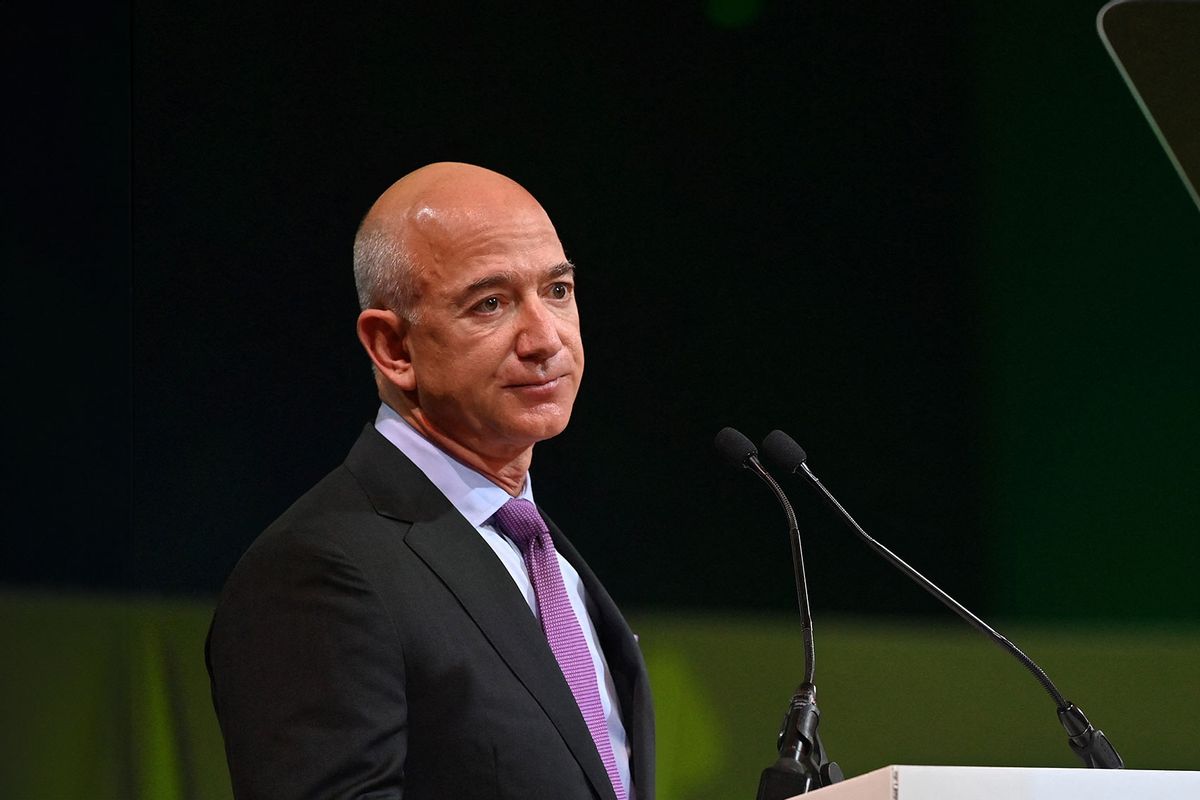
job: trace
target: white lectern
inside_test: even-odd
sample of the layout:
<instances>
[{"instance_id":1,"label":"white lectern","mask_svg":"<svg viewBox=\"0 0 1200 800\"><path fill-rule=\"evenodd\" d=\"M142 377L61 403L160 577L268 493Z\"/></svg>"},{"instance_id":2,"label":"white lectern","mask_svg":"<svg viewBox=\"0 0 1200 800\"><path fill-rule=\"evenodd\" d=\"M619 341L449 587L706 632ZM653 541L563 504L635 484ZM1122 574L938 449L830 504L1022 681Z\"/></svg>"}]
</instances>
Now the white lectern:
<instances>
[{"instance_id":1,"label":"white lectern","mask_svg":"<svg viewBox=\"0 0 1200 800\"><path fill-rule=\"evenodd\" d=\"M1196 771L1062 768L978 767L891 765L800 796L831 800L1192 800L1200 797L1200 773Z\"/></svg>"}]
</instances>

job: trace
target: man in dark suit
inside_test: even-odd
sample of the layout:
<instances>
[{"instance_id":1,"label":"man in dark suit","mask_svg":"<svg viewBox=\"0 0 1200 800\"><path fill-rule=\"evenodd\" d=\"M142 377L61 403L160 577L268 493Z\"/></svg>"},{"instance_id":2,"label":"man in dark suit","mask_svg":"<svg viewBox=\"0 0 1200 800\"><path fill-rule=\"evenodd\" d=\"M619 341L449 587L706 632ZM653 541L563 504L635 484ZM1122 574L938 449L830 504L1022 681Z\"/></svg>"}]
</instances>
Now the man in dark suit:
<instances>
[{"instance_id":1,"label":"man in dark suit","mask_svg":"<svg viewBox=\"0 0 1200 800\"><path fill-rule=\"evenodd\" d=\"M382 404L343 463L269 526L240 560L221 594L205 652L235 794L240 798L467 798L652 800L654 791L653 716L645 668L634 637L606 591L564 535L533 504L529 473L533 444L561 433L568 422L584 366L572 267L544 210L522 187L497 173L465 164L439 163L414 171L387 189L364 218L355 243L355 272L362 308L357 333L373 364Z\"/></svg>"}]
</instances>

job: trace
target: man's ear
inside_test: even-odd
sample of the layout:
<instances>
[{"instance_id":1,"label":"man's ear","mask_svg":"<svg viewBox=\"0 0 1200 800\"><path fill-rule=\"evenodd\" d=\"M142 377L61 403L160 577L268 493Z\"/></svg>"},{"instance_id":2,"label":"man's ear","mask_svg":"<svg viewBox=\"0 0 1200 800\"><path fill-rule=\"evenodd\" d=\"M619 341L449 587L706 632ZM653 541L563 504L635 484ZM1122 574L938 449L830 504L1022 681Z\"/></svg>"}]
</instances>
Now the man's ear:
<instances>
[{"instance_id":1,"label":"man's ear","mask_svg":"<svg viewBox=\"0 0 1200 800\"><path fill-rule=\"evenodd\" d=\"M380 309L366 309L360 313L357 323L358 338L374 364L380 379L394 385L403 391L413 391L416 387L416 379L407 344L408 322L392 311Z\"/></svg>"}]
</instances>

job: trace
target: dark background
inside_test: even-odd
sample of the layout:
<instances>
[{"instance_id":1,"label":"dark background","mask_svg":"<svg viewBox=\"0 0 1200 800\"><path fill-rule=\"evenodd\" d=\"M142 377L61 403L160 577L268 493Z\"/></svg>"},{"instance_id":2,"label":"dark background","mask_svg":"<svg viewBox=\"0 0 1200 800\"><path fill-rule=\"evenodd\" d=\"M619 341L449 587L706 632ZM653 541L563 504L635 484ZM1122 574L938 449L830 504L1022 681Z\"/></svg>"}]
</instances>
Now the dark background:
<instances>
[{"instance_id":1,"label":"dark background","mask_svg":"<svg viewBox=\"0 0 1200 800\"><path fill-rule=\"evenodd\" d=\"M727 424L757 439L779 426L805 445L813 468L873 534L983 616L1194 620L1200 607L1187 564L1195 562L1197 403L1195 308L1200 236L1190 202L1094 32L1097 4L789 3L763 1L654 4L367 4L335 9L322 4L181 5L136 3L123 14L91 9L45 27L17 28L19 99L29 104L10 149L18 211L6 246L13 403L15 515L0 580L14 585L211 597L254 535L339 461L377 406L368 363L354 338L353 231L373 199L403 173L436 159L478 162L528 187L549 212L578 271L588 370L570 429L535 452L536 495L626 607L787 610L796 604L783 516L761 484L720 464L710 441ZM820 613L942 614L946 612L853 540L799 483L788 484L802 522L814 606Z\"/></svg>"}]
</instances>

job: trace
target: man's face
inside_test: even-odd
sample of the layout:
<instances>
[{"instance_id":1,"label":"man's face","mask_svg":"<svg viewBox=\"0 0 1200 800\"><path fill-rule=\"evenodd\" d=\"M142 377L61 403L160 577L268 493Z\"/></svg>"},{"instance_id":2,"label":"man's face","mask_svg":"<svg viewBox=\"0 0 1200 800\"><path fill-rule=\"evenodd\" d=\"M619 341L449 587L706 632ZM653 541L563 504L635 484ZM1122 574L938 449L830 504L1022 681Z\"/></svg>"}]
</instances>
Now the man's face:
<instances>
[{"instance_id":1,"label":"man's face","mask_svg":"<svg viewBox=\"0 0 1200 800\"><path fill-rule=\"evenodd\" d=\"M582 375L584 361L574 289L574 271L545 212L531 198L528 203L422 212L415 219L418 301L405 339L415 387L408 392L420 421L434 432L481 456L504 456L519 452L561 432L567 425Z\"/></svg>"}]
</instances>

